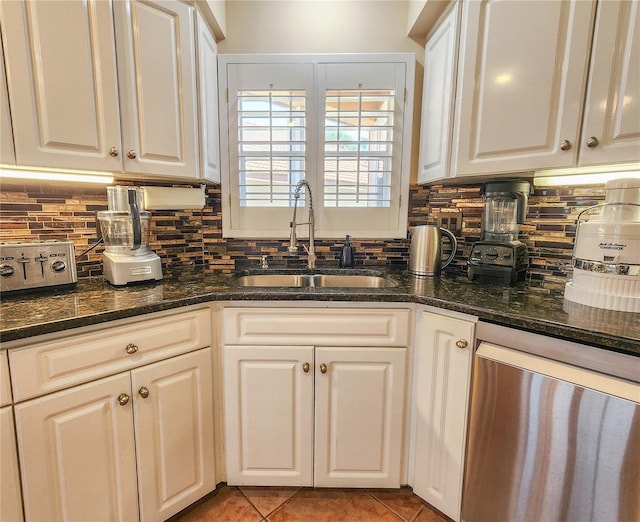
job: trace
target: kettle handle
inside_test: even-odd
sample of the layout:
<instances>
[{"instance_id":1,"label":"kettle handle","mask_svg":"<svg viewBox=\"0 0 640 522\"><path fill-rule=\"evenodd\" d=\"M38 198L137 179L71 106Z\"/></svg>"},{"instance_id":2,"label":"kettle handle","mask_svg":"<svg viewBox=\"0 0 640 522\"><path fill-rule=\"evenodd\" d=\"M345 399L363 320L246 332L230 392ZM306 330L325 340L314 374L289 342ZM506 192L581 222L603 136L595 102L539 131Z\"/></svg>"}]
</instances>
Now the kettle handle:
<instances>
[{"instance_id":1,"label":"kettle handle","mask_svg":"<svg viewBox=\"0 0 640 522\"><path fill-rule=\"evenodd\" d=\"M457 240L454 234L448 230L444 228L440 228L441 233L448 238L451 244L452 249L449 255L442 263L441 269L445 268L453 261L455 254L457 250Z\"/></svg>"}]
</instances>

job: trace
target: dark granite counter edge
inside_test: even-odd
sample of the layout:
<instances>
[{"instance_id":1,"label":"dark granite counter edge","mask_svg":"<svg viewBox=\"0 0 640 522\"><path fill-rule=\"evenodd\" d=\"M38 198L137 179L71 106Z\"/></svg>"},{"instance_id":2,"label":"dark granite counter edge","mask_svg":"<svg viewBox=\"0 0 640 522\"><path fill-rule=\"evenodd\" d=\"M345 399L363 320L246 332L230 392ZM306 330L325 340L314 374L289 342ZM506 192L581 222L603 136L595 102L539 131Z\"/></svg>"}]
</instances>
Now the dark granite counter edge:
<instances>
[{"instance_id":1,"label":"dark granite counter edge","mask_svg":"<svg viewBox=\"0 0 640 522\"><path fill-rule=\"evenodd\" d=\"M122 309L98 313L67 319L5 330L0 333L0 342L4 343L35 336L63 331L69 329L95 325L121 319L198 304L225 301L302 301L363 302L373 303L384 302L394 302L426 305L470 315L489 322L566 340L584 343L623 353L640 356L640 343L631 339L603 334L566 325L527 317L521 317L461 303L411 294L382 294L374 292L350 293L347 299L343 294L319 293L302 293L287 291L266 291L262 289L254 292L216 292Z\"/></svg>"}]
</instances>

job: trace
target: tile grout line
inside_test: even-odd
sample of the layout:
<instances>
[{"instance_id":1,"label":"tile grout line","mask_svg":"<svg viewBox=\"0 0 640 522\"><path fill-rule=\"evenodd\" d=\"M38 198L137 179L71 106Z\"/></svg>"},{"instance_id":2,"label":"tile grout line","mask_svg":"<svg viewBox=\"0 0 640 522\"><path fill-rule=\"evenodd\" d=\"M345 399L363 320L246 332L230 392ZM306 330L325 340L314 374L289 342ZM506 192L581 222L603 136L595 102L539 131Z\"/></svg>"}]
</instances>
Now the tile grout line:
<instances>
[{"instance_id":1,"label":"tile grout line","mask_svg":"<svg viewBox=\"0 0 640 522\"><path fill-rule=\"evenodd\" d=\"M250 504L259 514L262 518L262 522L268 522L268 517L269 517L279 510L292 499L301 491L305 488L301 487L298 487L298 490L288 498L281 503L265 515L262 514L262 513L242 490L240 487L236 486L238 490ZM269 487L268 485L264 487Z\"/></svg>"},{"instance_id":2,"label":"tile grout line","mask_svg":"<svg viewBox=\"0 0 640 522\"><path fill-rule=\"evenodd\" d=\"M404 522L410 522L405 519L405 518L388 506L381 500L376 497L367 487L363 490L372 498L386 509L386 510L390 512Z\"/></svg>"},{"instance_id":3,"label":"tile grout line","mask_svg":"<svg viewBox=\"0 0 640 522\"><path fill-rule=\"evenodd\" d=\"M270 512L268 516L272 515L281 509L303 490L306 488L302 486L297 488L299 489L296 492L283 502L277 507ZM268 522L267 518L264 519Z\"/></svg>"},{"instance_id":4,"label":"tile grout line","mask_svg":"<svg viewBox=\"0 0 640 522\"><path fill-rule=\"evenodd\" d=\"M260 517L260 522L266 522L266 516L263 515L260 511L251 501L244 493L241 488L241 487L237 486L233 486L242 496L257 513L261 518Z\"/></svg>"}]
</instances>

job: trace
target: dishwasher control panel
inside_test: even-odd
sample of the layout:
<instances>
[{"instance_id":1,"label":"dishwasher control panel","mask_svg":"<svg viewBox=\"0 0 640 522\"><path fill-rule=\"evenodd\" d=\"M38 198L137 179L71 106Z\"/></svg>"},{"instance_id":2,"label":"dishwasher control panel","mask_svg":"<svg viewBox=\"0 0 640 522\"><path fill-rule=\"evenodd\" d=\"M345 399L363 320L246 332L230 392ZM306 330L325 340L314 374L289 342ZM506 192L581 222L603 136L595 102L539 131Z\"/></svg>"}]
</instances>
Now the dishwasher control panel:
<instances>
[{"instance_id":1,"label":"dishwasher control panel","mask_svg":"<svg viewBox=\"0 0 640 522\"><path fill-rule=\"evenodd\" d=\"M77 282L74 246L73 241L47 241L43 242L21 243L0 243L0 293L13 291L72 284Z\"/></svg>"}]
</instances>

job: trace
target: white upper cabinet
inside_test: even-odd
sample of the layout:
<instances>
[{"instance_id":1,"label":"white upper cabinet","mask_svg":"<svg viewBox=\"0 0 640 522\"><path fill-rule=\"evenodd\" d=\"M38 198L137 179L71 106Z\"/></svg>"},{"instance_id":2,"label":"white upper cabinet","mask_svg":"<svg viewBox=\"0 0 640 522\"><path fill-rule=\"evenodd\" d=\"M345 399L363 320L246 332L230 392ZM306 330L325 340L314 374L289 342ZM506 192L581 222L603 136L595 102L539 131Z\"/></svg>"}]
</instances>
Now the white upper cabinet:
<instances>
[{"instance_id":1,"label":"white upper cabinet","mask_svg":"<svg viewBox=\"0 0 640 522\"><path fill-rule=\"evenodd\" d=\"M598 2L588 87L580 149L579 166L632 161L640 161L640 7L638 2L609 1Z\"/></svg>"},{"instance_id":2,"label":"white upper cabinet","mask_svg":"<svg viewBox=\"0 0 640 522\"><path fill-rule=\"evenodd\" d=\"M434 32L428 37L425 49L421 128L421 141L418 183L426 183L446 178L449 171L451 132L453 121L456 68L458 41L458 29L460 2L454 2Z\"/></svg>"},{"instance_id":3,"label":"white upper cabinet","mask_svg":"<svg viewBox=\"0 0 640 522\"><path fill-rule=\"evenodd\" d=\"M0 92L2 107L2 162L35 167L109 171L123 178L187 181L219 181L219 148L216 43L202 18L196 24L194 7L177 0L134 0L70 2L26 1L1 2L0 11L6 67L8 94ZM10 134L13 121L13 142ZM196 37L199 41L196 55Z\"/></svg>"},{"instance_id":4,"label":"white upper cabinet","mask_svg":"<svg viewBox=\"0 0 640 522\"><path fill-rule=\"evenodd\" d=\"M6 78L3 53L0 53L0 164L15 164L15 157L11 122L8 95L6 83Z\"/></svg>"},{"instance_id":5,"label":"white upper cabinet","mask_svg":"<svg viewBox=\"0 0 640 522\"><path fill-rule=\"evenodd\" d=\"M198 62L198 90L200 133L200 146L201 152L200 157L202 175L206 181L220 182L220 159L218 101L217 46L213 34L202 16L198 12L196 20L197 48Z\"/></svg>"},{"instance_id":6,"label":"white upper cabinet","mask_svg":"<svg viewBox=\"0 0 640 522\"><path fill-rule=\"evenodd\" d=\"M569 167L576 164L583 102L595 1L517 1L484 0L464 2L462 16L456 126L454 133L451 176L459 176L533 170L542 168Z\"/></svg>"},{"instance_id":7,"label":"white upper cabinet","mask_svg":"<svg viewBox=\"0 0 640 522\"><path fill-rule=\"evenodd\" d=\"M162 175L169 177L196 178L198 170L197 117L195 86L195 44L193 7L174 0L156 0L152 1L128 0L113 3L117 42L118 74L121 95L120 102L122 113L122 134L124 170L135 178Z\"/></svg>"},{"instance_id":8,"label":"white upper cabinet","mask_svg":"<svg viewBox=\"0 0 640 522\"><path fill-rule=\"evenodd\" d=\"M112 156L120 149L120 130L114 37L110 2L90 0L83 2L7 1L0 4L0 14L12 115L15 156L18 164L46 167L109 170L121 170L120 158ZM5 119L3 114L3 137Z\"/></svg>"}]
</instances>

